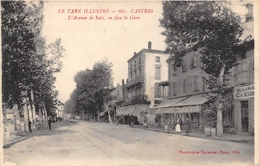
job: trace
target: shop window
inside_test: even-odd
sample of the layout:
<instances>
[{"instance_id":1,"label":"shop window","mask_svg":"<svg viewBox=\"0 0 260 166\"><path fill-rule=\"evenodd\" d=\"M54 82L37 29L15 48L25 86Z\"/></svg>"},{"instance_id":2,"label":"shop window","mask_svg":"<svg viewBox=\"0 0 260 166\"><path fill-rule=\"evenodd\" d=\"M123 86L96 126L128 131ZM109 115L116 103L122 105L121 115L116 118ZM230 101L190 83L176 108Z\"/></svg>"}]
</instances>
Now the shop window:
<instances>
[{"instance_id":1,"label":"shop window","mask_svg":"<svg viewBox=\"0 0 260 166\"><path fill-rule=\"evenodd\" d=\"M160 60L160 57L156 56L155 58L155 62L158 62L159 64Z\"/></svg>"},{"instance_id":2,"label":"shop window","mask_svg":"<svg viewBox=\"0 0 260 166\"><path fill-rule=\"evenodd\" d=\"M241 84L246 84L248 81L248 63L246 60L245 62L241 62L238 66L238 71L237 69L238 73L238 83Z\"/></svg>"},{"instance_id":3,"label":"shop window","mask_svg":"<svg viewBox=\"0 0 260 166\"><path fill-rule=\"evenodd\" d=\"M199 90L199 79L198 78L200 77L196 76L195 76L193 77L194 81L194 92L198 92Z\"/></svg>"},{"instance_id":4,"label":"shop window","mask_svg":"<svg viewBox=\"0 0 260 166\"><path fill-rule=\"evenodd\" d=\"M155 68L155 79L161 79L161 67L157 66Z\"/></svg>"}]
</instances>

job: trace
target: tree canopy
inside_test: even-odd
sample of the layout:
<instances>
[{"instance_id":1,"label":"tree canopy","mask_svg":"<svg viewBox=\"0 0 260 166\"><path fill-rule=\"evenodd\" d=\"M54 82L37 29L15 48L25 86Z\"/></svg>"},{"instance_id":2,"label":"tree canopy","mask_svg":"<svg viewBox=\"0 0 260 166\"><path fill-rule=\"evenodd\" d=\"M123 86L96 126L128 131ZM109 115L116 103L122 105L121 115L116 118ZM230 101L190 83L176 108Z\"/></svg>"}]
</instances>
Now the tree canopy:
<instances>
[{"instance_id":1,"label":"tree canopy","mask_svg":"<svg viewBox=\"0 0 260 166\"><path fill-rule=\"evenodd\" d=\"M160 21L161 26L165 28L165 30L162 34L166 37L167 50L170 52L175 52L176 65L180 64L182 56L184 55L183 51L192 47L196 50L199 47L201 47L202 60L204 65L204 71L217 81L221 78L220 74L226 73L235 65L238 54L237 49L241 42L240 37L243 33L243 29L241 25L241 18L228 7L229 3L225 2L205 1L198 2L196 1L185 1L181 2L171 1L163 2L163 17Z\"/></svg>"},{"instance_id":2,"label":"tree canopy","mask_svg":"<svg viewBox=\"0 0 260 166\"><path fill-rule=\"evenodd\" d=\"M56 79L53 74L61 70L62 64L60 60L64 55L65 50L61 44L61 39L58 39L54 42L48 45L47 44L44 38L41 34L43 23L43 14L44 2L7 1L2 1L1 4L2 9L1 12L2 17L1 21L2 25L2 87L3 94L1 100L11 107L14 103L21 107L23 97L29 97L31 101L38 107L44 104L48 111L55 109L57 105L62 104L57 100L58 93L54 85ZM34 96L34 100L33 102L30 95L31 89Z\"/></svg>"},{"instance_id":3,"label":"tree canopy","mask_svg":"<svg viewBox=\"0 0 260 166\"><path fill-rule=\"evenodd\" d=\"M92 70L88 69L84 70L85 71L80 71L75 75L74 80L76 83L76 88L71 95L69 100L65 103L65 110L66 110L76 115L78 115L82 113L90 113L93 119L95 117L97 113L101 112L103 109L103 103L111 99L110 93L110 89L113 87L112 68L112 63L110 63L106 60L96 62L93 67Z\"/></svg>"}]
</instances>

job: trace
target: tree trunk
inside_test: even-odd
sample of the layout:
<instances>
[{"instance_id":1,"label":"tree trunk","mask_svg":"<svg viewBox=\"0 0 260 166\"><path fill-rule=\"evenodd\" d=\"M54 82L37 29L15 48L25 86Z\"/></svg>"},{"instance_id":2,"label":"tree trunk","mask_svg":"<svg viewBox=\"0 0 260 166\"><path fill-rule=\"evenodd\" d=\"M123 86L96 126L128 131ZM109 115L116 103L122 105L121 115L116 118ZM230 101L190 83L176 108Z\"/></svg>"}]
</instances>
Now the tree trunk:
<instances>
[{"instance_id":1,"label":"tree trunk","mask_svg":"<svg viewBox=\"0 0 260 166\"><path fill-rule=\"evenodd\" d=\"M47 112L44 104L43 107L43 111L45 123L47 120Z\"/></svg>"},{"instance_id":2,"label":"tree trunk","mask_svg":"<svg viewBox=\"0 0 260 166\"><path fill-rule=\"evenodd\" d=\"M218 94L218 97L216 101L217 101L217 136L221 136L219 137L223 136L223 130L222 115L222 105L221 94ZM225 65L224 64L221 68L219 76L219 84L222 85L223 85L223 78L225 69Z\"/></svg>"},{"instance_id":3,"label":"tree trunk","mask_svg":"<svg viewBox=\"0 0 260 166\"><path fill-rule=\"evenodd\" d=\"M218 98L217 103L218 101L217 105L218 103L217 108L217 136L221 136L219 137L223 136L223 131L222 116L222 104L220 99L220 96L218 96L219 100Z\"/></svg>"},{"instance_id":4,"label":"tree trunk","mask_svg":"<svg viewBox=\"0 0 260 166\"><path fill-rule=\"evenodd\" d=\"M30 94L31 92L31 97L32 105L31 103L32 113L32 124L35 125L36 123L36 112L34 102L34 98L33 91L31 88Z\"/></svg>"},{"instance_id":5,"label":"tree trunk","mask_svg":"<svg viewBox=\"0 0 260 166\"><path fill-rule=\"evenodd\" d=\"M15 135L18 136L20 135L21 129L20 124L21 126L20 121L20 116L17 104L15 104L12 109L14 112L14 119L15 131Z\"/></svg>"},{"instance_id":6,"label":"tree trunk","mask_svg":"<svg viewBox=\"0 0 260 166\"><path fill-rule=\"evenodd\" d=\"M23 98L23 102L24 106L23 104L24 118L24 130L25 132L29 132L28 123L28 115L27 102L27 98L25 97Z\"/></svg>"}]
</instances>

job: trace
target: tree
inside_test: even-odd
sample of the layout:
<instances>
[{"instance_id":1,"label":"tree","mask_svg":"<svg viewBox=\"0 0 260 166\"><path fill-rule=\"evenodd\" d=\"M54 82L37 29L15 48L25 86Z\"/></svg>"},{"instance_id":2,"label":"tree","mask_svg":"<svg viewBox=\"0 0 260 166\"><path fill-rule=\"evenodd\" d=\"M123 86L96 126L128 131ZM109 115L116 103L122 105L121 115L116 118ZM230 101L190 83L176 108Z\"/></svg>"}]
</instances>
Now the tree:
<instances>
[{"instance_id":1,"label":"tree","mask_svg":"<svg viewBox=\"0 0 260 166\"><path fill-rule=\"evenodd\" d=\"M172 1L163 2L163 19L160 20L160 24L165 30L162 35L166 36L167 51L175 54L175 66L180 66L184 52L187 48L192 48L196 50L200 46L202 56L201 60L204 65L203 70L209 75L208 84L210 89L217 93L216 102L221 103L221 94L225 93L226 90L223 86L223 80L224 74L228 74L230 70L235 64L238 57L238 53L237 51L241 42L240 37L243 33L243 29L241 25L241 18L229 8L227 2L205 1L198 2L194 1L190 2L190 1L177 2ZM222 119L221 104L217 108L217 132L220 137L223 133Z\"/></svg>"},{"instance_id":2,"label":"tree","mask_svg":"<svg viewBox=\"0 0 260 166\"><path fill-rule=\"evenodd\" d=\"M47 108L48 111L54 109L60 103L57 99L58 93L55 89L54 85L55 81L54 73L59 72L62 66L60 60L64 55L64 49L61 44L61 39L59 39L47 46L45 39L41 35L43 20L43 13L44 3L43 1L37 2L13 1L2 1L1 4L2 8L1 12L2 16L2 63L2 87L3 91L2 100L11 108L15 103L20 108L26 109L29 105L33 110L35 105L38 110L42 107Z\"/></svg>"},{"instance_id":3,"label":"tree","mask_svg":"<svg viewBox=\"0 0 260 166\"><path fill-rule=\"evenodd\" d=\"M92 70L88 69L84 71L80 71L75 75L74 80L76 83L76 88L73 92L70 97L70 105L73 105L72 110L73 114L78 115L82 113L88 113L90 114L92 118L96 118L97 114L103 110L103 103L111 99L110 93L110 89L111 89L113 85L112 70L112 63L110 63L106 60L102 60L104 61L96 62L94 65ZM66 105L65 103L65 109L69 108Z\"/></svg>"}]
</instances>

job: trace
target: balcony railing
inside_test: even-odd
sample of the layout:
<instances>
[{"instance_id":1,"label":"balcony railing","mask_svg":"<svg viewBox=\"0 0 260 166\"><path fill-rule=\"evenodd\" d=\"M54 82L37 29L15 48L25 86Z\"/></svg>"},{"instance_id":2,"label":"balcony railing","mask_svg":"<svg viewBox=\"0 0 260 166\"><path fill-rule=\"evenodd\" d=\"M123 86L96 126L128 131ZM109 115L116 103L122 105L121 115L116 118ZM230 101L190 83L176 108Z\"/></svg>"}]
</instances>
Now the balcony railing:
<instances>
[{"instance_id":1,"label":"balcony railing","mask_svg":"<svg viewBox=\"0 0 260 166\"><path fill-rule=\"evenodd\" d=\"M144 76L139 76L137 77L132 79L126 83L126 87L129 87L130 86L144 81Z\"/></svg>"},{"instance_id":2,"label":"balcony railing","mask_svg":"<svg viewBox=\"0 0 260 166\"><path fill-rule=\"evenodd\" d=\"M147 99L147 95L143 94L139 94L139 95L134 96L126 99L127 104L128 103L132 103L137 102L137 103L142 101L146 101Z\"/></svg>"}]
</instances>

